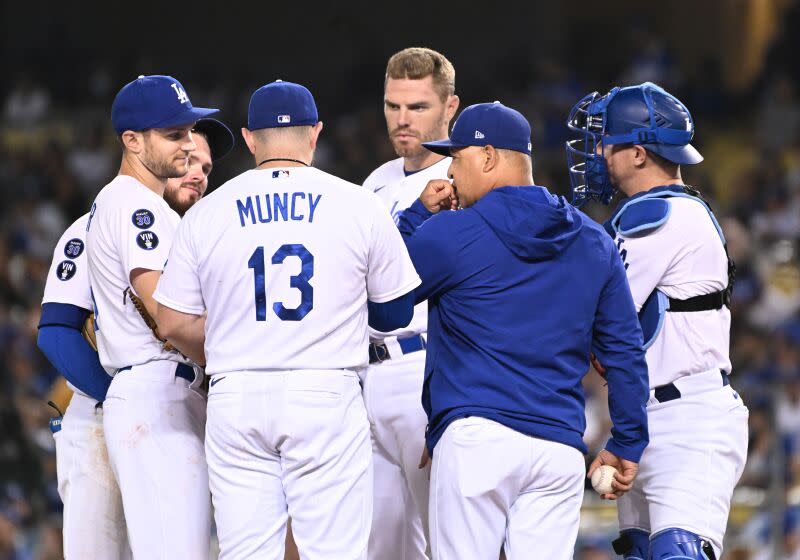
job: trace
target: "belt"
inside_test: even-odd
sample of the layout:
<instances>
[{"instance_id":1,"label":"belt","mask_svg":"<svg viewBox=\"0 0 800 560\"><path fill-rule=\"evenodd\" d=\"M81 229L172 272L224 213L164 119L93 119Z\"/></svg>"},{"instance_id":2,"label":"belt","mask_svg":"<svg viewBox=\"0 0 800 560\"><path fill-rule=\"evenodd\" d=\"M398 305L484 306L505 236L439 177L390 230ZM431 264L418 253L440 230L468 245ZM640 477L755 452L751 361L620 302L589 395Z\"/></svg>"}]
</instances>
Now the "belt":
<instances>
[{"instance_id":1,"label":"belt","mask_svg":"<svg viewBox=\"0 0 800 560\"><path fill-rule=\"evenodd\" d=\"M660 403L662 403L681 398L681 393L677 386L673 383L670 383L665 385L659 386L654 389L654 398ZM726 386L730 384L729 376L725 371L720 370L723 386Z\"/></svg>"},{"instance_id":2,"label":"belt","mask_svg":"<svg viewBox=\"0 0 800 560\"><path fill-rule=\"evenodd\" d=\"M419 351L426 348L426 342L422 335L415 335L396 339L399 345L403 355ZM392 358L386 345L382 342L372 342L369 346L369 364L379 363Z\"/></svg>"},{"instance_id":3,"label":"belt","mask_svg":"<svg viewBox=\"0 0 800 560\"><path fill-rule=\"evenodd\" d=\"M175 376L185 379L191 383L195 380L195 373L193 367L187 364L183 363L178 363L175 372ZM119 368L118 372L129 370L131 370L133 366L124 366L126 367Z\"/></svg>"}]
</instances>

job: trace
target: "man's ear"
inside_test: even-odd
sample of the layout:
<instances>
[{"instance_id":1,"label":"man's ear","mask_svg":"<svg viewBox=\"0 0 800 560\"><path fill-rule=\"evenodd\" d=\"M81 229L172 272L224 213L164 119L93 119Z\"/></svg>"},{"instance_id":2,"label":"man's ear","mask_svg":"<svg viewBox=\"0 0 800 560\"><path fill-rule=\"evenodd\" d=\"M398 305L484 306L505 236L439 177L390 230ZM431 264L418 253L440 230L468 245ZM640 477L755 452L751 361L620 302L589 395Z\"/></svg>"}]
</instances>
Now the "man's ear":
<instances>
[{"instance_id":1,"label":"man's ear","mask_svg":"<svg viewBox=\"0 0 800 560\"><path fill-rule=\"evenodd\" d=\"M486 173L492 171L497 166L499 158L499 152L494 146L488 145L483 148L483 153L484 161L482 171Z\"/></svg>"},{"instance_id":2,"label":"man's ear","mask_svg":"<svg viewBox=\"0 0 800 560\"><path fill-rule=\"evenodd\" d=\"M144 137L143 133L129 130L125 130L120 137L120 140L126 150L133 153L141 153L144 149Z\"/></svg>"},{"instance_id":3,"label":"man's ear","mask_svg":"<svg viewBox=\"0 0 800 560\"><path fill-rule=\"evenodd\" d=\"M251 154L255 155L255 144L252 131L244 127L241 130L242 136Z\"/></svg>"},{"instance_id":4,"label":"man's ear","mask_svg":"<svg viewBox=\"0 0 800 560\"><path fill-rule=\"evenodd\" d=\"M633 145L632 157L633 163L636 167L642 167L646 162L648 156L647 152L645 148L639 145Z\"/></svg>"}]
</instances>

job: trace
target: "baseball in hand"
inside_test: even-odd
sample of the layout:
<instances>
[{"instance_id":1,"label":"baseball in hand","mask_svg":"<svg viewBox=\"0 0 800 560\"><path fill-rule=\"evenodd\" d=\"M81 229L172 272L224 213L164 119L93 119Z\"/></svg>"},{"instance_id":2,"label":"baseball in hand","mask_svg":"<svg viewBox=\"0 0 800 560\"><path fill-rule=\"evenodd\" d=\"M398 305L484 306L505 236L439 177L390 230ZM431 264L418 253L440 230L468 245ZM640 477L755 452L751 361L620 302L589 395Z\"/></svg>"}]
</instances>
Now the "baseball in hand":
<instances>
[{"instance_id":1,"label":"baseball in hand","mask_svg":"<svg viewBox=\"0 0 800 560\"><path fill-rule=\"evenodd\" d=\"M614 475L617 471L613 466L607 465L601 465L592 473L591 480L593 488L600 494L609 494L614 492L612 485L614 479Z\"/></svg>"}]
</instances>

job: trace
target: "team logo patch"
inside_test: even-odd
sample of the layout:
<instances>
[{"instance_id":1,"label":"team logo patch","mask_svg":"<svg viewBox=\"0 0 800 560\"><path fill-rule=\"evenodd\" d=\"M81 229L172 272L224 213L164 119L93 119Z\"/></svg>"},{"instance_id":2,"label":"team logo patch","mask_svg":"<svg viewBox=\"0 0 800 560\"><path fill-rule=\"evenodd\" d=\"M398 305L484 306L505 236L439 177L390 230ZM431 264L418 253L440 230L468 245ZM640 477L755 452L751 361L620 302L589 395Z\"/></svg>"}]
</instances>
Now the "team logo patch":
<instances>
[{"instance_id":1,"label":"team logo patch","mask_svg":"<svg viewBox=\"0 0 800 560\"><path fill-rule=\"evenodd\" d=\"M159 240L157 236L154 232L149 231L145 231L138 234L136 239L137 245L141 248L145 250L152 250L156 248L159 244Z\"/></svg>"},{"instance_id":2,"label":"team logo patch","mask_svg":"<svg viewBox=\"0 0 800 560\"><path fill-rule=\"evenodd\" d=\"M132 216L132 222L134 226L140 229L147 229L151 228L154 224L155 220L154 214L150 211L146 209L138 209Z\"/></svg>"},{"instance_id":3,"label":"team logo patch","mask_svg":"<svg viewBox=\"0 0 800 560\"><path fill-rule=\"evenodd\" d=\"M67 281L74 277L77 271L77 267L76 263L70 260L63 260L58 266L56 270L56 274L59 280L63 281Z\"/></svg>"},{"instance_id":4,"label":"team logo patch","mask_svg":"<svg viewBox=\"0 0 800 560\"><path fill-rule=\"evenodd\" d=\"M64 253L67 258L72 259L78 258L83 252L85 247L84 243L81 239L77 238L73 238L67 242L64 248Z\"/></svg>"}]
</instances>

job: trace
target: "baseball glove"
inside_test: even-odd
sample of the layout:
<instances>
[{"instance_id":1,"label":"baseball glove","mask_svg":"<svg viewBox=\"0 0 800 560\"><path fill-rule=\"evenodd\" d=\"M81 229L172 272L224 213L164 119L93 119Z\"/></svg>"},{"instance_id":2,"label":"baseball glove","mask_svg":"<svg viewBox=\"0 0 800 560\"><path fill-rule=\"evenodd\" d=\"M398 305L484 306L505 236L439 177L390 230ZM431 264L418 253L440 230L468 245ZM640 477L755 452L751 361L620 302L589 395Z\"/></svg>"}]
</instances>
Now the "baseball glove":
<instances>
[{"instance_id":1,"label":"baseball glove","mask_svg":"<svg viewBox=\"0 0 800 560\"><path fill-rule=\"evenodd\" d=\"M177 349L164 338L160 334L156 322L149 313L142 299L140 298L128 287L123 293L123 304L126 304L126 299L130 299L135 308L155 337L166 351L172 351Z\"/></svg>"},{"instance_id":2,"label":"baseball glove","mask_svg":"<svg viewBox=\"0 0 800 560\"><path fill-rule=\"evenodd\" d=\"M95 316L93 312L88 315L88 316L84 322L83 327L82 325L81 333L86 340L95 352L99 351L98 350L95 331L94 326L94 322Z\"/></svg>"}]
</instances>

